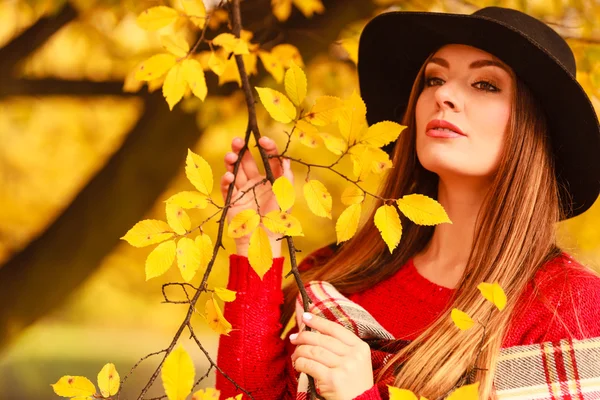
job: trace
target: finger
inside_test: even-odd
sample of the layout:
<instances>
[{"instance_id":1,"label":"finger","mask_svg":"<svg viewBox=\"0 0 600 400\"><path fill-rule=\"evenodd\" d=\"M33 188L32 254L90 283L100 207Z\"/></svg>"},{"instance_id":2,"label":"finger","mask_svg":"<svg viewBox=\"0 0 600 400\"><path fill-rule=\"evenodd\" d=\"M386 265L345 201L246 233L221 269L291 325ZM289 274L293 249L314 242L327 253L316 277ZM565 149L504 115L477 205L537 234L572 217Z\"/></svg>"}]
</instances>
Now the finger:
<instances>
[{"instance_id":1,"label":"finger","mask_svg":"<svg viewBox=\"0 0 600 400\"><path fill-rule=\"evenodd\" d=\"M232 152L228 152L225 156L224 160L227 171L233 173L234 169L234 165L238 158L238 154ZM240 188L245 186L248 180L248 178L243 168L238 168L238 170L235 181L236 185L236 188Z\"/></svg>"},{"instance_id":2,"label":"finger","mask_svg":"<svg viewBox=\"0 0 600 400\"><path fill-rule=\"evenodd\" d=\"M341 357L322 347L309 345L302 345L297 347L291 357L294 363L298 358L303 357L317 362L324 365L329 368L333 368L337 367L341 365L342 361Z\"/></svg>"},{"instance_id":3,"label":"finger","mask_svg":"<svg viewBox=\"0 0 600 400\"><path fill-rule=\"evenodd\" d=\"M307 325L321 333L338 339L347 345L351 346L355 346L363 342L360 338L350 331L338 323L334 322L310 313L304 312L302 318Z\"/></svg>"},{"instance_id":4,"label":"finger","mask_svg":"<svg viewBox=\"0 0 600 400\"><path fill-rule=\"evenodd\" d=\"M242 157L241 163L241 167L244 171L246 175L248 180L258 177L260 173L257 165L252 155L247 148ZM238 155L245 143L243 139L239 138L235 138L232 142L232 150Z\"/></svg>"},{"instance_id":5,"label":"finger","mask_svg":"<svg viewBox=\"0 0 600 400\"><path fill-rule=\"evenodd\" d=\"M233 173L229 172L227 172L222 176L221 180L221 184L220 182L222 196L224 200L226 199L229 188L229 187L233 181L234 177ZM234 187L232 195L232 199L235 199L237 195L238 190Z\"/></svg>"},{"instance_id":6,"label":"finger","mask_svg":"<svg viewBox=\"0 0 600 400\"><path fill-rule=\"evenodd\" d=\"M297 346L304 345L309 345L322 347L339 356L343 356L348 354L349 347L336 338L318 333L313 331L304 331L294 336L290 334L290 342Z\"/></svg>"},{"instance_id":7,"label":"finger","mask_svg":"<svg viewBox=\"0 0 600 400\"><path fill-rule=\"evenodd\" d=\"M294 177L293 173L291 169L291 160L287 158L285 158L282 163L283 167L283 176L285 176L293 185L294 181Z\"/></svg>"},{"instance_id":8,"label":"finger","mask_svg":"<svg viewBox=\"0 0 600 400\"><path fill-rule=\"evenodd\" d=\"M277 155L278 151L275 142L271 138L263 136L259 140L259 144L265 151L269 155ZM283 173L283 169L282 160L278 158L269 158L269 164L275 178L280 177Z\"/></svg>"},{"instance_id":9,"label":"finger","mask_svg":"<svg viewBox=\"0 0 600 400\"><path fill-rule=\"evenodd\" d=\"M327 382L330 375L330 369L324 365L316 361L304 357L300 357L295 360L294 365L295 370L299 372L303 372L311 376L317 380L323 382Z\"/></svg>"}]
</instances>

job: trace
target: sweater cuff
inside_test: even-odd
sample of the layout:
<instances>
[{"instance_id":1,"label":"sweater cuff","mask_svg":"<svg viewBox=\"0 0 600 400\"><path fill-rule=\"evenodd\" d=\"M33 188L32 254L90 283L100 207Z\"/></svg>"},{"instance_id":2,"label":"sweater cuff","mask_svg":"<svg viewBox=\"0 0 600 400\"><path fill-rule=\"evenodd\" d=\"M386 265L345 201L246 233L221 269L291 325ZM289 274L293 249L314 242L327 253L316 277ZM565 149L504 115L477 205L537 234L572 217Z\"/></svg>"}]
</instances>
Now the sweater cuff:
<instances>
[{"instance_id":1,"label":"sweater cuff","mask_svg":"<svg viewBox=\"0 0 600 400\"><path fill-rule=\"evenodd\" d=\"M382 400L377 385L375 385L360 395L354 398L353 400Z\"/></svg>"}]
</instances>

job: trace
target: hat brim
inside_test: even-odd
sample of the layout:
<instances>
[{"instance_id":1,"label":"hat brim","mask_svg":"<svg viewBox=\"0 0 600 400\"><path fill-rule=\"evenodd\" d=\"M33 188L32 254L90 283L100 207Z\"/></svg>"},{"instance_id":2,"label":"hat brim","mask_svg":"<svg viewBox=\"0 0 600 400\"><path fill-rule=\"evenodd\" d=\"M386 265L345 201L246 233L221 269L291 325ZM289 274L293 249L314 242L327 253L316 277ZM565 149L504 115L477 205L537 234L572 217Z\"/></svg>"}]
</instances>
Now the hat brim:
<instances>
[{"instance_id":1,"label":"hat brim","mask_svg":"<svg viewBox=\"0 0 600 400\"><path fill-rule=\"evenodd\" d=\"M589 99L581 86L563 65L532 39L511 27L484 16L419 12L389 12L378 15L367 24L360 37L358 57L358 70L361 95L367 105L367 118L369 125L385 120L398 120L404 112L413 83L423 62L433 51L446 44L457 43L470 45L491 53L513 68L518 77L528 86L545 111L547 116L559 185L567 191L571 198L564 198L565 210L571 210L566 219L581 214L595 202L600 192L600 129L596 113Z\"/></svg>"}]
</instances>

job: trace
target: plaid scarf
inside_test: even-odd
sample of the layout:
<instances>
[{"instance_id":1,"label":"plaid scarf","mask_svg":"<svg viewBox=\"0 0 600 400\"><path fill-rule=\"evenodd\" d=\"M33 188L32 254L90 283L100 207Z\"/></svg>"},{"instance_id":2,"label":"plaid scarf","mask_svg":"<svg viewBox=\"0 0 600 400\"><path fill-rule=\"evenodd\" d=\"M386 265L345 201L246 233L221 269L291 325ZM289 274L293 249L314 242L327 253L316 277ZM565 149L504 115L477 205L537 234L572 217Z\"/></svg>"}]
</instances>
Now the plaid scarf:
<instances>
[{"instance_id":1,"label":"plaid scarf","mask_svg":"<svg viewBox=\"0 0 600 400\"><path fill-rule=\"evenodd\" d=\"M497 399L502 400L600 400L600 336L583 340L562 339L558 342L544 342L539 344L515 346L501 349L494 381ZM410 341L396 340L363 308L342 295L331 284L324 281L312 281L305 286L312 303L309 312L339 323L370 344L374 376L377 376L388 360ZM307 399L308 381L307 375L302 372L298 378L297 400ZM296 303L296 322L301 332L304 328L300 317L303 311L300 295ZM387 378L384 374L383 381L393 384L393 368L389 368ZM380 394L383 399L389 398L385 385L381 385Z\"/></svg>"}]
</instances>

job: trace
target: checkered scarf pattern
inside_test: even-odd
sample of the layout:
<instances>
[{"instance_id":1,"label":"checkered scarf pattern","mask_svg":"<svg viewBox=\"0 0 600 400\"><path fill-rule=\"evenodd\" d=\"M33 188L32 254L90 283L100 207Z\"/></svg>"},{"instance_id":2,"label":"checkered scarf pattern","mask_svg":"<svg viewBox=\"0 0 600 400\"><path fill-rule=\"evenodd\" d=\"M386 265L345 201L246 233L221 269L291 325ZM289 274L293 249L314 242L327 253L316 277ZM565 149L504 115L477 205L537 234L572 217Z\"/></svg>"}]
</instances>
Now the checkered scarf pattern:
<instances>
[{"instance_id":1,"label":"checkered scarf pattern","mask_svg":"<svg viewBox=\"0 0 600 400\"><path fill-rule=\"evenodd\" d=\"M564 339L557 342L544 342L539 344L516 346L501 349L494 381L497 400L600 400L600 336L583 340ZM371 347L373 371L375 377L390 358L410 341L397 340L387 331L364 309L341 294L329 283L322 281L313 281L305 285L308 296L312 301L309 312L339 323L367 342ZM297 400L307 400L308 380L306 374L302 373L298 377ZM300 295L296 303L296 322L301 332L304 328L300 317L303 311ZM388 393L380 388L380 394L383 399L388 399ZM384 380L393 382L392 375L384 376ZM390 374L394 368L389 368Z\"/></svg>"}]
</instances>

